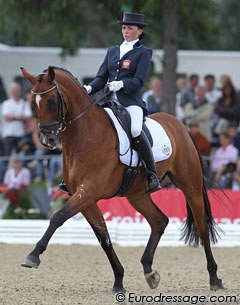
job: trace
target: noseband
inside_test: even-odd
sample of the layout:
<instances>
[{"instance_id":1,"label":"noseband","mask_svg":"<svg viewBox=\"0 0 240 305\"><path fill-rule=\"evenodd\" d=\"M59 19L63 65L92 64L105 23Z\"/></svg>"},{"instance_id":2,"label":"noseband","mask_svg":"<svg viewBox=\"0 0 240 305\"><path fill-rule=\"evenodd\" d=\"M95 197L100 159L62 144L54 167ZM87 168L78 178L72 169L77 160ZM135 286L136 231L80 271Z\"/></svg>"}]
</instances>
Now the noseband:
<instances>
[{"instance_id":1,"label":"noseband","mask_svg":"<svg viewBox=\"0 0 240 305\"><path fill-rule=\"evenodd\" d=\"M31 89L31 93L35 95L43 95L55 89L57 90L58 113L58 119L59 120L44 124L39 124L39 127L42 133L43 132L53 134L53 135L58 136L60 132L62 132L66 130L67 126L71 125L89 111L97 102L98 101L95 101L91 104L84 110L78 115L74 118L68 121L66 121L64 112L64 108L68 108L63 95L59 87L57 82L54 80L54 86L47 90L42 92L35 92Z\"/></svg>"}]
</instances>

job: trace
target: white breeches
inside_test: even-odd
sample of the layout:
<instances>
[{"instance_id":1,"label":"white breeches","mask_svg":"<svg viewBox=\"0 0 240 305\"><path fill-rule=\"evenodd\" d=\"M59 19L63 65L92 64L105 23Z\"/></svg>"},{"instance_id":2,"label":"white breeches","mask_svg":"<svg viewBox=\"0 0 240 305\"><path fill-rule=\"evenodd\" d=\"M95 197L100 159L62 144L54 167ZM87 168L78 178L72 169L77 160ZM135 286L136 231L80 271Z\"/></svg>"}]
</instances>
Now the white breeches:
<instances>
[{"instance_id":1,"label":"white breeches","mask_svg":"<svg viewBox=\"0 0 240 305\"><path fill-rule=\"evenodd\" d=\"M131 118L131 134L133 138L139 136L142 130L143 122L143 110L141 107L134 105L130 105L132 106L125 107L125 108L128 112Z\"/></svg>"}]
</instances>

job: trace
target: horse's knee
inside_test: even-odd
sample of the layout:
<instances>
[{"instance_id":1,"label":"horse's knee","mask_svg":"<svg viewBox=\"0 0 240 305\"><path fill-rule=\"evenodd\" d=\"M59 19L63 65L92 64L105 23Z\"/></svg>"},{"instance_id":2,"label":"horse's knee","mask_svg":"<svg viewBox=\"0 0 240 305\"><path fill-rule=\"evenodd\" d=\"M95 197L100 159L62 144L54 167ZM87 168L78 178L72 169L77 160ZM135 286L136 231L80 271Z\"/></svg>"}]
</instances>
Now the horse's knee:
<instances>
[{"instance_id":1,"label":"horse's knee","mask_svg":"<svg viewBox=\"0 0 240 305\"><path fill-rule=\"evenodd\" d=\"M42 253L45 251L47 246L46 245L46 244L41 240L37 242L36 247L37 249L38 247L39 252Z\"/></svg>"}]
</instances>

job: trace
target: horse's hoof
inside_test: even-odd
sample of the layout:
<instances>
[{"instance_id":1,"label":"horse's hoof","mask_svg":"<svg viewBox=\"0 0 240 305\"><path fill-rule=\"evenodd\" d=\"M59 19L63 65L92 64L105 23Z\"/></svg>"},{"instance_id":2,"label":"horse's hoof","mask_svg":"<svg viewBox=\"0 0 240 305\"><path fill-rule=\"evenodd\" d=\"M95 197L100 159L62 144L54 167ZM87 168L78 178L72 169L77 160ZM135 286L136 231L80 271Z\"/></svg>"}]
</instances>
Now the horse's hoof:
<instances>
[{"instance_id":1,"label":"horse's hoof","mask_svg":"<svg viewBox=\"0 0 240 305\"><path fill-rule=\"evenodd\" d=\"M28 255L27 258L24 259L21 264L22 267L33 268L38 268L40 264L40 262L41 262L39 258L33 255Z\"/></svg>"},{"instance_id":2,"label":"horse's hoof","mask_svg":"<svg viewBox=\"0 0 240 305\"><path fill-rule=\"evenodd\" d=\"M145 278L150 288L153 289L157 288L159 284L160 280L160 276L158 272L156 271L152 271L151 273L145 274Z\"/></svg>"},{"instance_id":3,"label":"horse's hoof","mask_svg":"<svg viewBox=\"0 0 240 305\"><path fill-rule=\"evenodd\" d=\"M122 287L114 287L112 288L112 292L113 294L120 293L124 293L125 294L126 293L126 289L125 289Z\"/></svg>"},{"instance_id":4,"label":"horse's hoof","mask_svg":"<svg viewBox=\"0 0 240 305\"><path fill-rule=\"evenodd\" d=\"M218 279L213 282L215 283L211 283L210 286L210 290L211 290L215 291L220 289L224 289L224 287L222 283L222 280L220 279Z\"/></svg>"}]
</instances>

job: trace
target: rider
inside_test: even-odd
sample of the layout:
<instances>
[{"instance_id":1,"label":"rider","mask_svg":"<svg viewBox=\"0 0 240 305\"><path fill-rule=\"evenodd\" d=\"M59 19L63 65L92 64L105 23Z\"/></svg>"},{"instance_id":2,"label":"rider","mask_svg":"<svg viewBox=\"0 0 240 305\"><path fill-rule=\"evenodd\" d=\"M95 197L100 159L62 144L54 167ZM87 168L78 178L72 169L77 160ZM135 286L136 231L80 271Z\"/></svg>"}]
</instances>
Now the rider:
<instances>
[{"instance_id":1,"label":"rider","mask_svg":"<svg viewBox=\"0 0 240 305\"><path fill-rule=\"evenodd\" d=\"M142 129L143 123L143 118L147 113L146 105L142 99L141 89L147 78L151 64L152 50L141 44L140 40L144 37L143 28L147 25L144 20L144 15L136 13L123 13L123 21L118 21L122 26L122 34L124 39L123 43L109 48L103 62L100 67L96 76L92 82L84 86L88 94L93 94L102 89L107 85L110 91L112 91L115 99L126 108L131 118L131 133L135 147L146 166L147 170L148 192L152 192L161 188L158 178L156 174L156 169L150 144L145 134Z\"/></svg>"}]
</instances>

